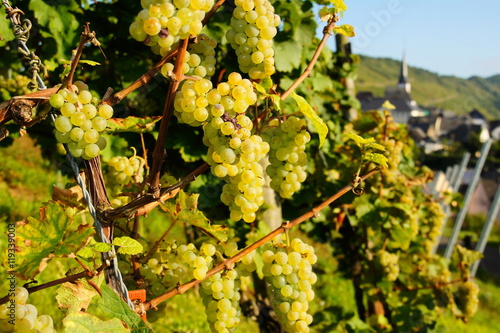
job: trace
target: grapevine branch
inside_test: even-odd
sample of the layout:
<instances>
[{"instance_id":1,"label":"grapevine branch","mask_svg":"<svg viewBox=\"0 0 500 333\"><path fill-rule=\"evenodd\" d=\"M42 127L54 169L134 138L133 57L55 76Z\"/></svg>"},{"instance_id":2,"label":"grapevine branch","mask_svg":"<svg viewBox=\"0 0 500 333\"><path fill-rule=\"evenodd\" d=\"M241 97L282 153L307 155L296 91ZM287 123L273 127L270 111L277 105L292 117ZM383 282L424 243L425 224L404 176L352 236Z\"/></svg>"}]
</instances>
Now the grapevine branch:
<instances>
[{"instance_id":1,"label":"grapevine branch","mask_svg":"<svg viewBox=\"0 0 500 333\"><path fill-rule=\"evenodd\" d=\"M85 45L87 43L95 39L95 33L90 30L90 23L86 22L83 26L84 31L81 33L79 44L71 61L71 65L69 74L67 75L66 79L60 89L71 86L73 81L74 74L75 72Z\"/></svg>"},{"instance_id":2,"label":"grapevine branch","mask_svg":"<svg viewBox=\"0 0 500 333\"><path fill-rule=\"evenodd\" d=\"M226 0L218 0L214 5L211 10L207 13L202 21L202 25L205 26L210 19L215 13L218 9L225 1Z\"/></svg>"},{"instance_id":3,"label":"grapevine branch","mask_svg":"<svg viewBox=\"0 0 500 333\"><path fill-rule=\"evenodd\" d=\"M56 92L58 88L51 88L38 91L28 94L14 97L9 100L0 103L0 127L11 120L22 126L32 126L36 121L31 118L33 114L32 109L38 104L47 103L50 96Z\"/></svg>"},{"instance_id":4,"label":"grapevine branch","mask_svg":"<svg viewBox=\"0 0 500 333\"><path fill-rule=\"evenodd\" d=\"M153 158L149 182L150 184L150 192L153 196L158 197L160 196L160 179L161 167L166 156L165 146L165 142L172 112L176 92L183 77L182 69L189 40L185 39L180 41L173 73L173 79L168 88L167 96L164 107L157 140L155 146L153 153Z\"/></svg>"},{"instance_id":5,"label":"grapevine branch","mask_svg":"<svg viewBox=\"0 0 500 333\"><path fill-rule=\"evenodd\" d=\"M176 196L179 191L191 182L195 180L197 176L209 169L208 164L204 163L199 167L177 183L176 184L160 189L160 198L156 198L149 194L145 194L138 197L122 207L105 211L102 213L106 221L112 221L123 217L128 218L135 216L142 216L148 213L162 202Z\"/></svg>"},{"instance_id":6,"label":"grapevine branch","mask_svg":"<svg viewBox=\"0 0 500 333\"><path fill-rule=\"evenodd\" d=\"M169 61L177 54L178 50L175 49L162 59L152 68L127 87L120 91L114 94L107 99L103 101L103 103L111 105L117 104L122 100L129 94L144 85L148 83L152 80L156 73L160 71L163 65Z\"/></svg>"},{"instance_id":7,"label":"grapevine branch","mask_svg":"<svg viewBox=\"0 0 500 333\"><path fill-rule=\"evenodd\" d=\"M142 261L145 262L147 262L157 251L161 243L175 225L177 221L177 219L173 219L173 220L170 226L169 227L160 237L151 248Z\"/></svg>"},{"instance_id":8,"label":"grapevine branch","mask_svg":"<svg viewBox=\"0 0 500 333\"><path fill-rule=\"evenodd\" d=\"M37 291L41 290L61 284L66 282L70 282L75 281L79 279L87 277L91 278L100 274L107 266L106 264L102 264L97 270L93 272L88 270L72 275L35 286L26 288L30 294ZM9 299L9 295L0 298L0 304L5 304Z\"/></svg>"},{"instance_id":9,"label":"grapevine branch","mask_svg":"<svg viewBox=\"0 0 500 333\"><path fill-rule=\"evenodd\" d=\"M182 294L191 288L212 276L232 266L248 254L261 246L275 237L296 226L308 219L318 216L320 211L345 194L353 189L355 187L348 185L338 191L338 192L310 211L291 221L284 222L282 225L259 240L244 249L234 256L225 260L221 263L207 272L207 274L204 279L200 280L194 279L182 285L178 286L164 294L155 298L143 304L143 306L136 308L136 312L145 311L158 307L156 306L162 302L165 301L174 296ZM360 178L364 181L365 180L380 170L379 168L375 168Z\"/></svg>"},{"instance_id":10,"label":"grapevine branch","mask_svg":"<svg viewBox=\"0 0 500 333\"><path fill-rule=\"evenodd\" d=\"M99 215L103 211L110 208L111 204L108 197L106 189L99 156L98 156L88 160L82 159L83 166L83 170L85 174L88 185L89 194L93 204ZM112 242L113 230L113 225L102 220L104 235Z\"/></svg>"},{"instance_id":11,"label":"grapevine branch","mask_svg":"<svg viewBox=\"0 0 500 333\"><path fill-rule=\"evenodd\" d=\"M327 26L323 29L323 37L307 67L297 80L295 80L293 84L281 95L281 100L285 100L305 79L309 76L327 41L331 35L331 32L337 21L339 17L335 16L329 22Z\"/></svg>"}]
</instances>

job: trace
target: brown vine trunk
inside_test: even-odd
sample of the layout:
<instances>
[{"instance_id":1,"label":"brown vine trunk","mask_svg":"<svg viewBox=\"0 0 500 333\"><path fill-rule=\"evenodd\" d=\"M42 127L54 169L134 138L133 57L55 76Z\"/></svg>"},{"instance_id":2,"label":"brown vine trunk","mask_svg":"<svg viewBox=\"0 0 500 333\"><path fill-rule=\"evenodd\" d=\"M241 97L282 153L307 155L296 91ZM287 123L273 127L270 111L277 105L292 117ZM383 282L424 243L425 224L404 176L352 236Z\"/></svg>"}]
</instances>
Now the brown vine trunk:
<instances>
[{"instance_id":1,"label":"brown vine trunk","mask_svg":"<svg viewBox=\"0 0 500 333\"><path fill-rule=\"evenodd\" d=\"M113 222L105 222L103 212L111 208L111 204L108 197L102 172L99 155L91 160L83 160L84 171L87 181L88 190L99 221L102 225L103 234L107 239L109 243L113 243L113 236L114 226ZM107 266L104 270L107 284L119 295L125 300L128 296L123 294L119 284L116 272L119 268L115 266L114 261L110 259L110 253L113 254L114 250L110 252L102 253L102 260Z\"/></svg>"}]
</instances>

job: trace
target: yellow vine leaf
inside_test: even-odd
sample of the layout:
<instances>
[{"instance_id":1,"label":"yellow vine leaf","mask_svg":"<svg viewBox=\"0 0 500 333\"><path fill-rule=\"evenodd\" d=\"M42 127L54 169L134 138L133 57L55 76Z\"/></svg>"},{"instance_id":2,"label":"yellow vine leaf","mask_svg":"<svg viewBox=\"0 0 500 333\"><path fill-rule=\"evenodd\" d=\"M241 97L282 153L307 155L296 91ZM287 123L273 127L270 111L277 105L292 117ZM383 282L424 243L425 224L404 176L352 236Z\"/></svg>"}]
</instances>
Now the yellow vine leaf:
<instances>
[{"instance_id":1,"label":"yellow vine leaf","mask_svg":"<svg viewBox=\"0 0 500 333\"><path fill-rule=\"evenodd\" d=\"M387 100L383 103L382 108L392 110L396 108L389 100Z\"/></svg>"},{"instance_id":2,"label":"yellow vine leaf","mask_svg":"<svg viewBox=\"0 0 500 333\"><path fill-rule=\"evenodd\" d=\"M322 146L325 140L326 136L328 132L328 127L324 122L312 108L310 104L301 96L292 91L290 96L295 100L300 110L312 123L316 129L319 136L320 143L319 146L320 148Z\"/></svg>"}]
</instances>

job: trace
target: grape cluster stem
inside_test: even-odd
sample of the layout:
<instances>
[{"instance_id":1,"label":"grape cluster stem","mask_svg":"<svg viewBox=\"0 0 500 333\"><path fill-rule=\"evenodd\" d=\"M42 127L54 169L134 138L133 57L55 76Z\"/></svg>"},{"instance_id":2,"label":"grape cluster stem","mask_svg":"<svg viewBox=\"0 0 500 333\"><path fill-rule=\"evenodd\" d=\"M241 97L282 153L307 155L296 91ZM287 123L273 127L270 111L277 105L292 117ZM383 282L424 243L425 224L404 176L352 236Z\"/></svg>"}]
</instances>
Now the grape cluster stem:
<instances>
[{"instance_id":1,"label":"grape cluster stem","mask_svg":"<svg viewBox=\"0 0 500 333\"><path fill-rule=\"evenodd\" d=\"M232 257L227 259L220 264L208 271L205 278L198 280L194 279L167 292L145 303L140 307L136 307L136 311L145 311L156 308L157 305L177 295L182 294L191 288L199 284L213 275L221 272L240 260L246 255L271 240L275 237L313 217L320 211L338 199L345 194L353 189L352 185L347 185L332 196L310 211L291 221L286 221L279 227L249 246L244 249ZM375 168L361 177L362 182L379 171L379 168Z\"/></svg>"}]
</instances>

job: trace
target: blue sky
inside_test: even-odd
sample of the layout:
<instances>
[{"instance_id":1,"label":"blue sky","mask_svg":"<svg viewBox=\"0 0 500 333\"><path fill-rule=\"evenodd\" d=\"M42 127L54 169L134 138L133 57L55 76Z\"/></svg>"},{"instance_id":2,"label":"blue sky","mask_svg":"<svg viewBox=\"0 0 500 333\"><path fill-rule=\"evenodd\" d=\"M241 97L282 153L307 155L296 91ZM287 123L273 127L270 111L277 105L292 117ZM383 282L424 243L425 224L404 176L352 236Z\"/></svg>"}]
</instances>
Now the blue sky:
<instances>
[{"instance_id":1,"label":"blue sky","mask_svg":"<svg viewBox=\"0 0 500 333\"><path fill-rule=\"evenodd\" d=\"M358 35L351 39L354 53L378 57L387 57L400 60L405 49L409 65L429 70L442 75L452 75L465 78L475 75L486 77L500 73L500 0L478 0L474 1L456 0L345 0L348 10L339 22L353 25ZM335 50L334 41L332 37L328 45Z\"/></svg>"}]
</instances>

